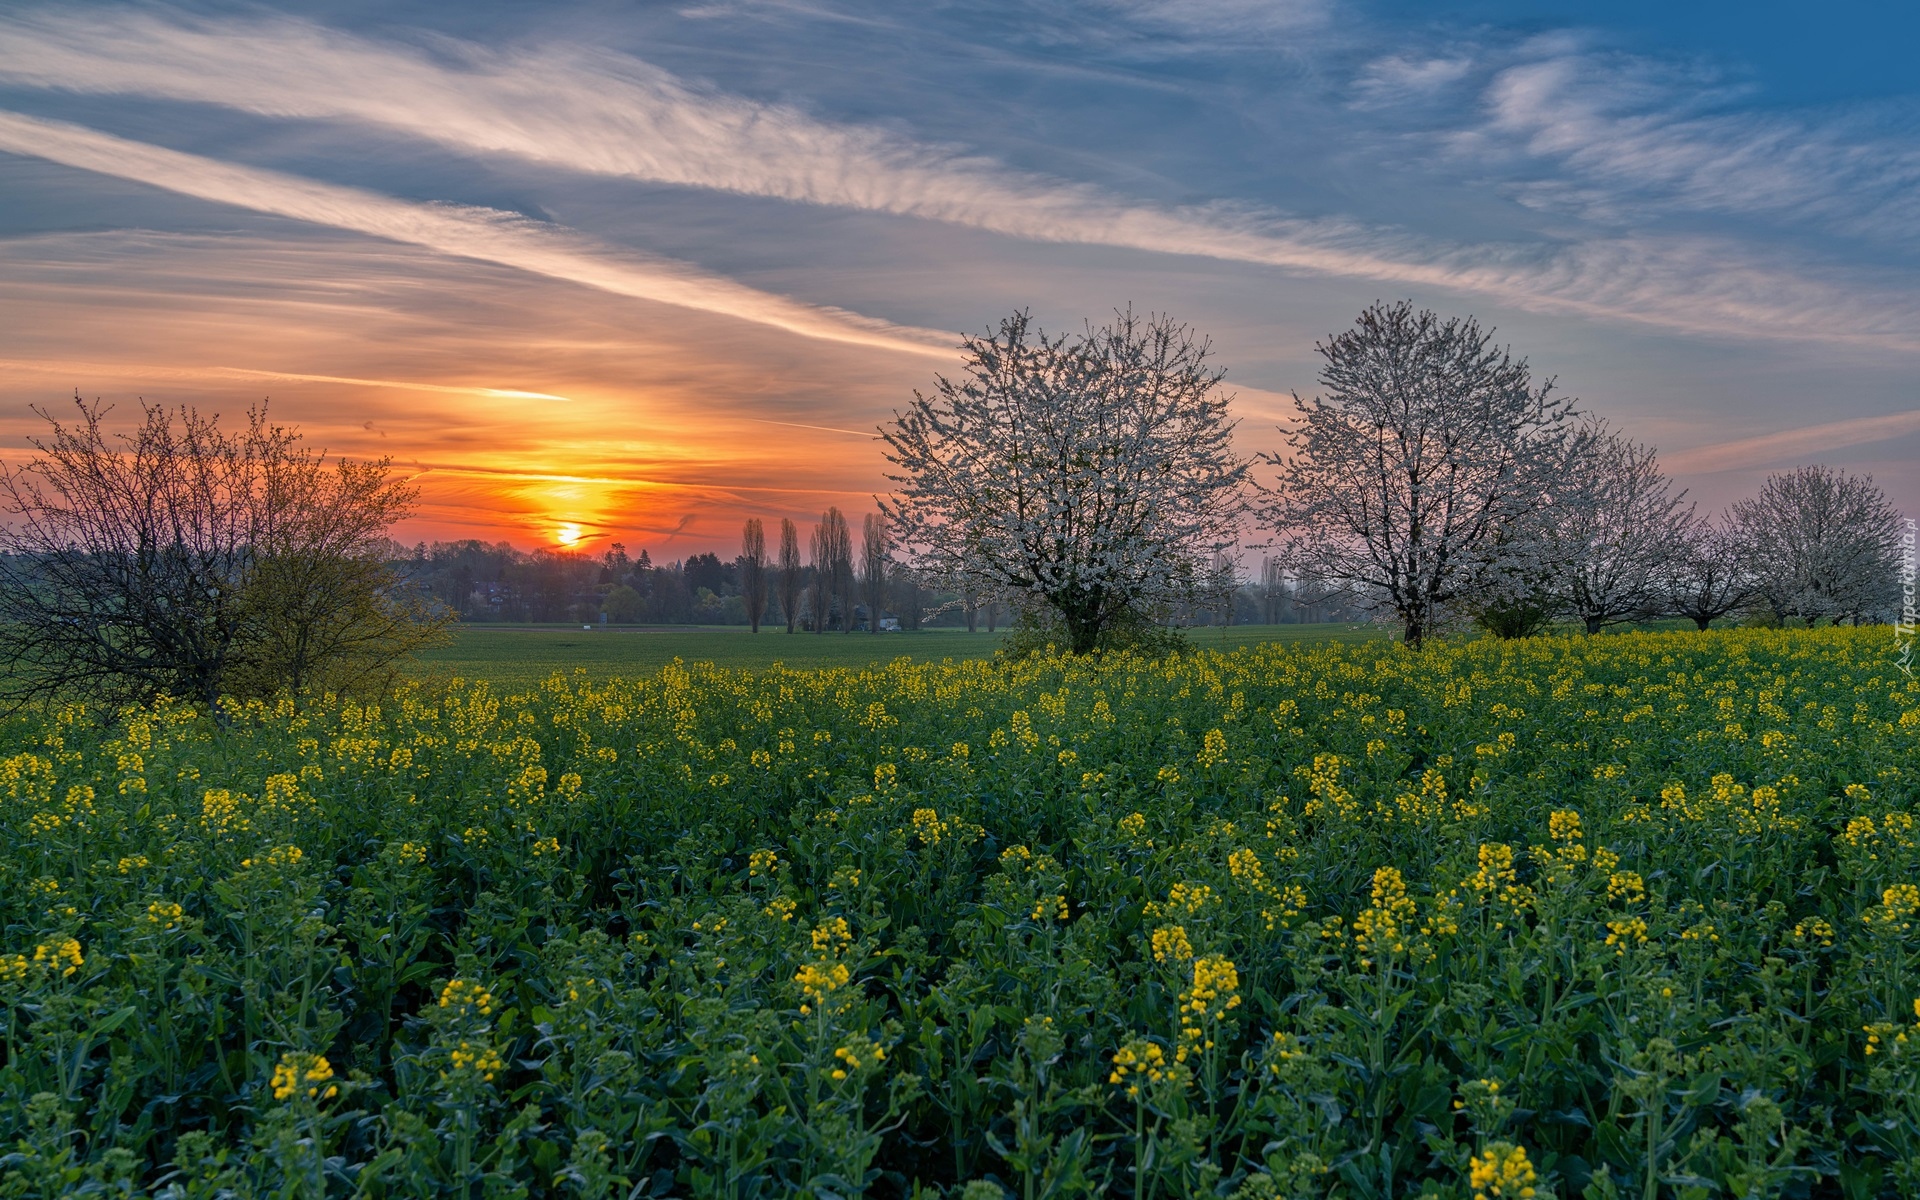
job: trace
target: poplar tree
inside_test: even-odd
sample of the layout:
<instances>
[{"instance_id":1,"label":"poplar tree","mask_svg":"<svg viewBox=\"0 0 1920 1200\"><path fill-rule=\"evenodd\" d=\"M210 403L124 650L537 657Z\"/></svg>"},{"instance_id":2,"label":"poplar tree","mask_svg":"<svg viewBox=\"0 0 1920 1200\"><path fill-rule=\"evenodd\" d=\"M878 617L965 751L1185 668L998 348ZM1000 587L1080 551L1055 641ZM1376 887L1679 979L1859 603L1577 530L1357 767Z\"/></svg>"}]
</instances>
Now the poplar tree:
<instances>
[{"instance_id":1,"label":"poplar tree","mask_svg":"<svg viewBox=\"0 0 1920 1200\"><path fill-rule=\"evenodd\" d=\"M766 573L766 549L762 523L759 518L749 518L744 523L739 571L743 602L752 632L757 634L767 605L768 593Z\"/></svg>"},{"instance_id":2,"label":"poplar tree","mask_svg":"<svg viewBox=\"0 0 1920 1200\"><path fill-rule=\"evenodd\" d=\"M781 524L778 566L778 593L788 634L793 634L796 629L804 586L802 558L797 529L791 518L782 518Z\"/></svg>"}]
</instances>

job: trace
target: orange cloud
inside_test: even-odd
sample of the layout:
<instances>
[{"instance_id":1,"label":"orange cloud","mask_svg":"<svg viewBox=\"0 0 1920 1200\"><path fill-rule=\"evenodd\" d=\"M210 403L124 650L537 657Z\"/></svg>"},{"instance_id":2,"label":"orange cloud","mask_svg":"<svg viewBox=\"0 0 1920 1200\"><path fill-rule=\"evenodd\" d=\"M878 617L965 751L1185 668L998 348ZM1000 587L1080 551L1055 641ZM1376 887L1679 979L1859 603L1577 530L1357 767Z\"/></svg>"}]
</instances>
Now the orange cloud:
<instances>
[{"instance_id":1,"label":"orange cloud","mask_svg":"<svg viewBox=\"0 0 1920 1200\"><path fill-rule=\"evenodd\" d=\"M419 514L395 532L405 542L472 537L551 547L565 525L578 528L577 545L592 551L616 541L670 555L734 548L744 517L812 519L828 504L864 512L885 485L881 455L859 425L880 420L931 372L884 349L778 336L743 340L733 319L659 303L585 292L562 282L343 235L291 242L280 236L95 233L0 242L0 320L8 323L10 357L0 361L0 451L17 463L38 423L28 405L59 411L76 388L131 409L136 397L238 413L269 395L275 416L301 427L311 443L354 457L387 456L421 488Z\"/></svg>"}]
</instances>

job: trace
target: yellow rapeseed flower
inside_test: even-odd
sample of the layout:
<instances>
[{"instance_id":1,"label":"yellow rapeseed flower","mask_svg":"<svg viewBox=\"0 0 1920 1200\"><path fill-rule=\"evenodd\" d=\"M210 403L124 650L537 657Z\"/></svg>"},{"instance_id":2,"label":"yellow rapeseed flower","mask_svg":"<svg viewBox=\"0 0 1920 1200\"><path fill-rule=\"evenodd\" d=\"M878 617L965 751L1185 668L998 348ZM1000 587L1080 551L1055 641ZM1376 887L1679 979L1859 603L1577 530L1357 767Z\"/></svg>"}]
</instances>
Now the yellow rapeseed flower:
<instances>
[{"instance_id":1,"label":"yellow rapeseed flower","mask_svg":"<svg viewBox=\"0 0 1920 1200\"><path fill-rule=\"evenodd\" d=\"M1531 1200L1536 1194L1537 1175L1523 1147L1502 1141L1488 1143L1485 1151L1471 1158L1469 1171L1474 1200Z\"/></svg>"},{"instance_id":2,"label":"yellow rapeseed flower","mask_svg":"<svg viewBox=\"0 0 1920 1200\"><path fill-rule=\"evenodd\" d=\"M301 1052L289 1052L282 1055L273 1072L270 1085L274 1099L285 1101L303 1093L307 1099L330 1099L338 1094L338 1087L327 1082L334 1078L334 1071L325 1056Z\"/></svg>"}]
</instances>

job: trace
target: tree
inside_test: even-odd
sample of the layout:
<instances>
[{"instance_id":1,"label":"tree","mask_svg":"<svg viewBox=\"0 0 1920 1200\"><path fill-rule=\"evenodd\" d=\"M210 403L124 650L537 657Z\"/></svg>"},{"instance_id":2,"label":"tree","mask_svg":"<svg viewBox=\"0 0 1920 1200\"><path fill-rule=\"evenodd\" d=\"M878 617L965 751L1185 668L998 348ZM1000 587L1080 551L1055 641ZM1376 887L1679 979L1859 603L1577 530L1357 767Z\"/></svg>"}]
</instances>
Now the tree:
<instances>
[{"instance_id":1,"label":"tree","mask_svg":"<svg viewBox=\"0 0 1920 1200\"><path fill-rule=\"evenodd\" d=\"M812 574L808 591L808 605L814 634L824 633L832 586L830 535L824 519L815 525L809 538L809 556Z\"/></svg>"},{"instance_id":2,"label":"tree","mask_svg":"<svg viewBox=\"0 0 1920 1200\"><path fill-rule=\"evenodd\" d=\"M823 514L821 526L828 584L832 604L837 604L842 624L842 632L853 633L853 609L855 602L855 573L854 554L849 524L837 506L832 506ZM823 610L823 623L829 613Z\"/></svg>"},{"instance_id":3,"label":"tree","mask_svg":"<svg viewBox=\"0 0 1920 1200\"><path fill-rule=\"evenodd\" d=\"M79 417L70 426L35 408L52 427L27 466L0 472L0 501L13 519L0 535L0 650L11 664L0 693L17 704L37 696L76 692L112 702L145 701L164 693L213 705L224 695L262 696L284 689L378 687L411 651L440 639L448 611L387 563L402 553L385 536L391 524L410 512L416 491L391 477L389 461L354 463L303 447L298 432L269 422L264 406L250 410L244 430L229 432L195 409L143 405L143 422L132 435L109 435L102 424L109 410L75 396Z\"/></svg>"},{"instance_id":4,"label":"tree","mask_svg":"<svg viewBox=\"0 0 1920 1200\"><path fill-rule=\"evenodd\" d=\"M813 570L811 601L815 633L825 633L837 603L842 617L844 631L852 632L853 554L849 526L838 507L830 506L813 530L810 547Z\"/></svg>"},{"instance_id":5,"label":"tree","mask_svg":"<svg viewBox=\"0 0 1920 1200\"><path fill-rule=\"evenodd\" d=\"M1205 579L1200 600L1211 621L1216 619L1221 626L1228 626L1232 624L1241 581L1238 562L1232 555L1220 550L1212 557Z\"/></svg>"},{"instance_id":6,"label":"tree","mask_svg":"<svg viewBox=\"0 0 1920 1200\"><path fill-rule=\"evenodd\" d=\"M935 575L965 579L989 592L1019 595L1058 618L1073 654L1091 653L1115 629L1158 605L1192 598L1210 555L1234 541L1247 465L1230 450L1232 424L1206 339L1165 317L1139 318L1129 309L1077 336L1047 336L1022 311L1002 321L997 331L963 340L964 374L957 382L940 376L931 395L919 394L883 433L898 490L884 505L899 537Z\"/></svg>"},{"instance_id":7,"label":"tree","mask_svg":"<svg viewBox=\"0 0 1920 1200\"><path fill-rule=\"evenodd\" d=\"M640 620L643 608L643 599L635 589L626 584L618 584L609 591L604 600L604 611L609 622L616 624L631 624Z\"/></svg>"},{"instance_id":8,"label":"tree","mask_svg":"<svg viewBox=\"0 0 1920 1200\"><path fill-rule=\"evenodd\" d=\"M742 596L751 631L757 635L767 604L768 592L765 568L766 549L762 523L758 518L748 518L744 524L741 556L738 567Z\"/></svg>"},{"instance_id":9,"label":"tree","mask_svg":"<svg viewBox=\"0 0 1920 1200\"><path fill-rule=\"evenodd\" d=\"M1571 440L1570 477L1555 490L1559 493L1544 508L1552 593L1562 609L1581 621L1589 635L1618 622L1647 617L1661 611L1667 598L1663 586L1672 558L1683 549L1693 517L1693 507L1682 507L1684 492L1674 495L1652 448L1633 443L1596 422Z\"/></svg>"},{"instance_id":10,"label":"tree","mask_svg":"<svg viewBox=\"0 0 1920 1200\"><path fill-rule=\"evenodd\" d=\"M1491 558L1497 540L1534 506L1548 482L1544 476L1573 413L1571 401L1552 398L1552 380L1534 385L1527 362L1491 345L1491 335L1470 318L1446 320L1402 302L1369 306L1352 329L1317 345L1327 398L1295 399L1301 423L1285 433L1292 454L1264 458L1282 469L1267 515L1283 534L1282 557L1291 569L1338 584L1355 602L1399 617L1407 645L1418 646L1462 597Z\"/></svg>"},{"instance_id":11,"label":"tree","mask_svg":"<svg viewBox=\"0 0 1920 1200\"><path fill-rule=\"evenodd\" d=\"M1259 589L1262 624L1275 625L1281 622L1282 607L1287 597L1287 587L1284 572L1284 565L1278 560L1270 556L1263 556Z\"/></svg>"},{"instance_id":12,"label":"tree","mask_svg":"<svg viewBox=\"0 0 1920 1200\"><path fill-rule=\"evenodd\" d=\"M1661 580L1667 610L1694 621L1698 630L1707 631L1712 621L1742 610L1754 597L1754 580L1735 529L1725 521L1716 524L1702 521L1689 526L1679 547L1667 562Z\"/></svg>"},{"instance_id":13,"label":"tree","mask_svg":"<svg viewBox=\"0 0 1920 1200\"><path fill-rule=\"evenodd\" d=\"M887 598L889 558L891 549L885 512L864 515L863 522L861 584L868 611L869 632L880 633L881 612Z\"/></svg>"},{"instance_id":14,"label":"tree","mask_svg":"<svg viewBox=\"0 0 1920 1200\"><path fill-rule=\"evenodd\" d=\"M1900 518L1871 479L1816 465L1768 477L1757 497L1737 502L1731 510L1742 548L1755 574L1755 589L1779 619L1801 618L1810 626L1821 618L1862 620L1889 605L1900 538Z\"/></svg>"},{"instance_id":15,"label":"tree","mask_svg":"<svg viewBox=\"0 0 1920 1200\"><path fill-rule=\"evenodd\" d=\"M908 632L918 632L925 614L923 587L919 573L910 567L899 567L894 570L890 584L895 598L894 605L899 617L902 630Z\"/></svg>"},{"instance_id":16,"label":"tree","mask_svg":"<svg viewBox=\"0 0 1920 1200\"><path fill-rule=\"evenodd\" d=\"M778 593L788 634L795 632L803 589L802 564L797 528L791 519L783 518L781 524L778 573Z\"/></svg>"}]
</instances>

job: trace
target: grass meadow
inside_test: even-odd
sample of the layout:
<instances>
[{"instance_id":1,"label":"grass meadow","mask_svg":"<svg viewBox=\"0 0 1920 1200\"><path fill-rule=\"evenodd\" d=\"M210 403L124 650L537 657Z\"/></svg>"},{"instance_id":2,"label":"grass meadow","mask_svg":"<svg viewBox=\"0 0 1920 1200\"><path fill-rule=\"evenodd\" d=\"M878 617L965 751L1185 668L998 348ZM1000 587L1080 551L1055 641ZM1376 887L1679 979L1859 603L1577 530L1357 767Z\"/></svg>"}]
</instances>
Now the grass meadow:
<instances>
[{"instance_id":1,"label":"grass meadow","mask_svg":"<svg viewBox=\"0 0 1920 1200\"><path fill-rule=\"evenodd\" d=\"M1885 628L1457 641L1414 652L1387 640L1254 641L1167 658L989 660L953 648L965 635L888 636L877 655L847 635L466 630L430 676L374 704L330 697L202 711L176 703L106 715L74 705L11 721L0 758L0 824L15 849L0 861L0 1195L634 1197L1433 1197L1439 1200L1920 1195L1920 686L1899 673ZM799 646L849 659L803 667Z\"/></svg>"}]
</instances>

